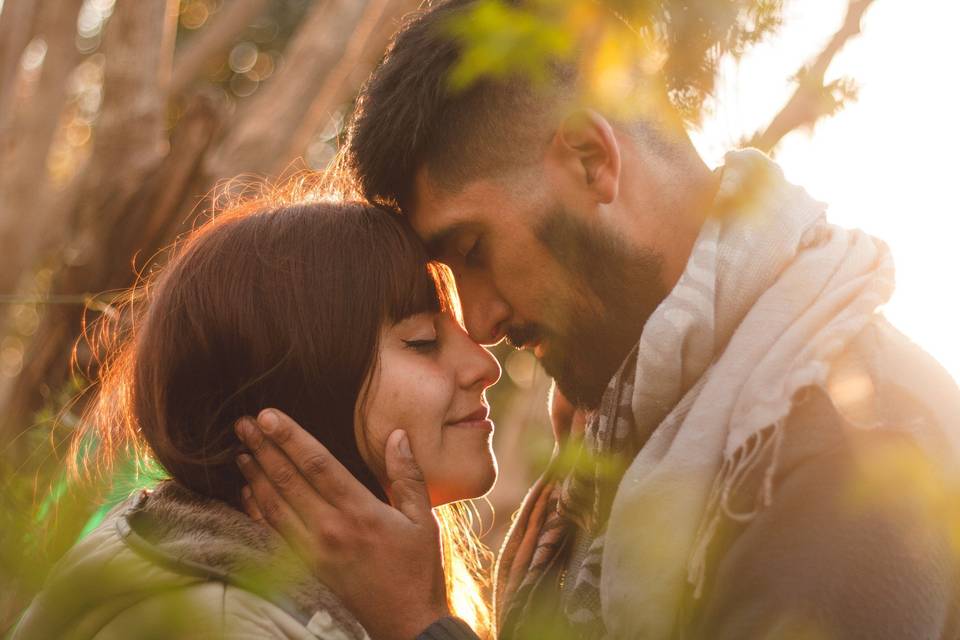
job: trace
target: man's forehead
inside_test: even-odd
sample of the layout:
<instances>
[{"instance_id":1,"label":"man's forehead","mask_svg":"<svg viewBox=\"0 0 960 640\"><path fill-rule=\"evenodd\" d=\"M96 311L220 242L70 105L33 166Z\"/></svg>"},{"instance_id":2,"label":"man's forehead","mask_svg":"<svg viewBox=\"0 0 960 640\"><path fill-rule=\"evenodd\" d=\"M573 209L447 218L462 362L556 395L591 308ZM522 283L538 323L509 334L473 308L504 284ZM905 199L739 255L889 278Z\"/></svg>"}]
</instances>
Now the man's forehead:
<instances>
[{"instance_id":1,"label":"man's forehead","mask_svg":"<svg viewBox=\"0 0 960 640\"><path fill-rule=\"evenodd\" d=\"M412 227L424 242L428 242L431 236L436 233L437 228L443 226L444 222L443 218L444 204L442 195L429 177L426 167L421 167L417 172L414 179L414 188L405 212Z\"/></svg>"},{"instance_id":2,"label":"man's forehead","mask_svg":"<svg viewBox=\"0 0 960 640\"><path fill-rule=\"evenodd\" d=\"M430 250L437 250L447 240L462 230L465 226L476 222L476 217L482 213L480 205L484 200L482 195L489 187L481 180L470 183L460 190L452 191L439 186L436 181L431 179L426 168L422 168L416 173L413 196L406 212L411 225Z\"/></svg>"}]
</instances>

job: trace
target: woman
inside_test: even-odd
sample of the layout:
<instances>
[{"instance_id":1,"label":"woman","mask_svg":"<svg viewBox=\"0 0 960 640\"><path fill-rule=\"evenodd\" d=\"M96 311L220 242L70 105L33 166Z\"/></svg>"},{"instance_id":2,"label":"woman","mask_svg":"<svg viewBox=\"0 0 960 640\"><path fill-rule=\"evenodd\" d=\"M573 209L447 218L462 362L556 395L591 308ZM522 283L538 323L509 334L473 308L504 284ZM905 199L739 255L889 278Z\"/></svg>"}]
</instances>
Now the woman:
<instances>
[{"instance_id":1,"label":"woman","mask_svg":"<svg viewBox=\"0 0 960 640\"><path fill-rule=\"evenodd\" d=\"M383 450L391 432L401 427L420 466L440 525L448 598L452 611L476 629L489 631L489 616L479 575L482 548L471 530L464 507L448 504L485 494L497 476L483 391L500 377L495 359L469 338L458 321L455 294L445 271L430 263L415 236L391 213L357 203L308 203L269 208L240 207L193 232L146 291L146 306L136 314L131 335L105 372L98 402L87 422L106 457L129 446L145 448L171 478L122 505L66 555L19 624L13 638L250 637L299 638L363 638L366 632L273 531L243 513L243 479L234 461L243 448L234 431L237 421L268 406L279 407L304 426L371 491L387 501Z\"/></svg>"}]
</instances>

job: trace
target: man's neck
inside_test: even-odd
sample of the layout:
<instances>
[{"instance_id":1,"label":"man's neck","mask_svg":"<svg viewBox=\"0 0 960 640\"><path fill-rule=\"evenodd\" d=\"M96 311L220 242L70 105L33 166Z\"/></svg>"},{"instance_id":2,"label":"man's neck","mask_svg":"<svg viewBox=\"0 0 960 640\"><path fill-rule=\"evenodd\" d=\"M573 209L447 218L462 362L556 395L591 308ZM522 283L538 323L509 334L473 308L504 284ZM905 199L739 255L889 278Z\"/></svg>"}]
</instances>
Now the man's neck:
<instances>
[{"instance_id":1,"label":"man's neck","mask_svg":"<svg viewBox=\"0 0 960 640\"><path fill-rule=\"evenodd\" d=\"M691 149L690 157L682 162L674 163L669 166L662 164L647 175L644 187L636 194L645 201L636 204L636 209L646 214L635 220L638 237L643 238L647 247L654 250L663 259L661 277L667 291L672 290L684 271L702 226L712 207L719 185L719 173L710 170L698 155Z\"/></svg>"}]
</instances>

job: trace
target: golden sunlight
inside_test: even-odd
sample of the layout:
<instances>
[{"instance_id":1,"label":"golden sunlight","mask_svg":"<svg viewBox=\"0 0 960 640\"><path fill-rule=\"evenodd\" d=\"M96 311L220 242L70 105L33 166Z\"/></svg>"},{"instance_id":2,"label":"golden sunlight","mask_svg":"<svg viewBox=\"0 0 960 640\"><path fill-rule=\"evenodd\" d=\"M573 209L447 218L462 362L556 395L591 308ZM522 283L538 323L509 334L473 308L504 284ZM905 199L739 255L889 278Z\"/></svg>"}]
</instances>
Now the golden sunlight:
<instances>
[{"instance_id":1,"label":"golden sunlight","mask_svg":"<svg viewBox=\"0 0 960 640\"><path fill-rule=\"evenodd\" d=\"M960 381L960 298L956 279L960 274L960 205L954 191L960 135L957 111L960 89L941 72L960 57L956 26L960 21L960 4L925 0L907 4L879 0L865 13L862 35L850 41L831 66L826 80L850 75L860 87L859 99L832 118L821 121L812 137L802 132L787 135L775 155L789 178L829 205L830 219L840 225L862 228L890 243L897 267L897 292L885 311L891 321L933 355ZM739 65L726 64L711 111L694 141L711 164L720 164L723 153L769 120L794 89L786 77L814 56L842 22L847 0L794 1L789 4L784 33L751 51Z\"/></svg>"}]
</instances>

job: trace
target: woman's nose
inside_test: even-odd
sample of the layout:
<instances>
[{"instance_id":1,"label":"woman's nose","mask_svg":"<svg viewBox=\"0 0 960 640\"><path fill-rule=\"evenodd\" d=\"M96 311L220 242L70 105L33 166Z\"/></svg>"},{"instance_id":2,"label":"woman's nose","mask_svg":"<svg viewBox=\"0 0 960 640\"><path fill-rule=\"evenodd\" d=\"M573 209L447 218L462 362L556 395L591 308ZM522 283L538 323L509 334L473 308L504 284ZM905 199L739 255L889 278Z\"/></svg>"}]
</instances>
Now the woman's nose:
<instances>
[{"instance_id":1,"label":"woman's nose","mask_svg":"<svg viewBox=\"0 0 960 640\"><path fill-rule=\"evenodd\" d=\"M500 380L501 370L499 363L491 353L477 343L464 331L458 327L459 339L463 350L458 364L460 369L461 385L465 388L471 388L478 385L483 390Z\"/></svg>"},{"instance_id":2,"label":"woman's nose","mask_svg":"<svg viewBox=\"0 0 960 640\"><path fill-rule=\"evenodd\" d=\"M477 345L477 348L480 353L480 358L482 362L482 367L483 371L481 376L482 386L485 389L497 383L501 377L502 371L499 363L495 357L484 347Z\"/></svg>"}]
</instances>

